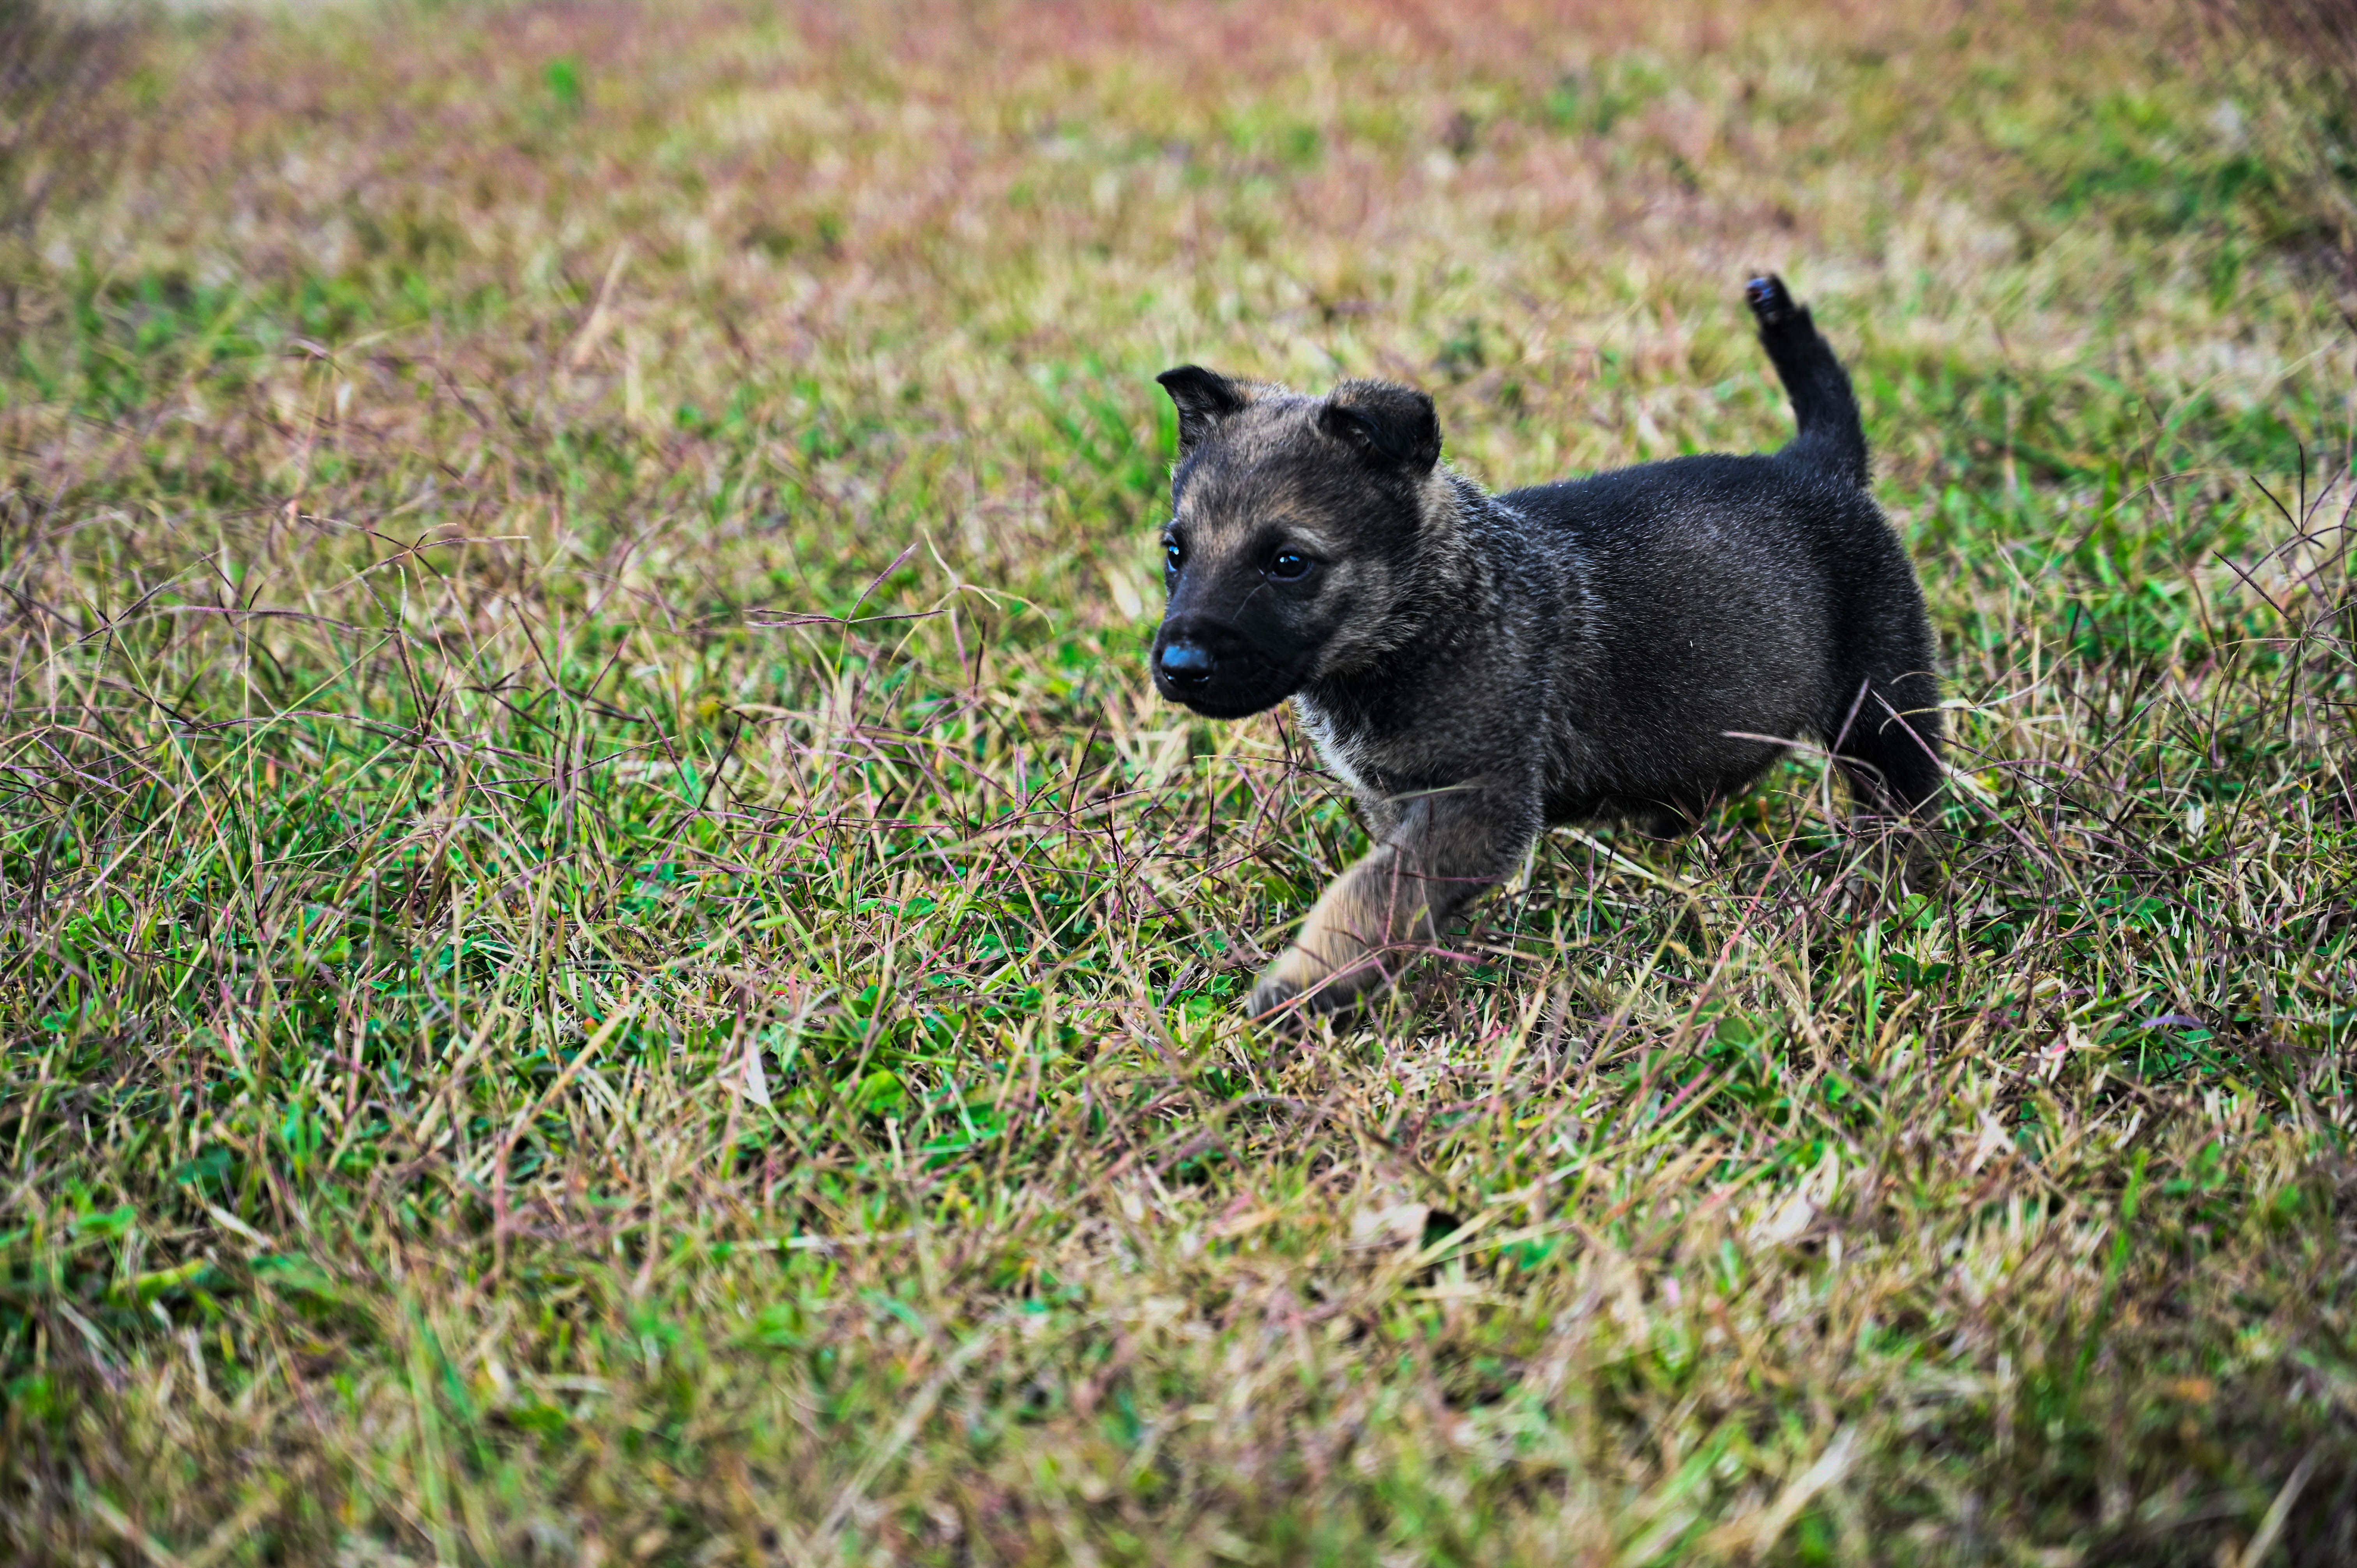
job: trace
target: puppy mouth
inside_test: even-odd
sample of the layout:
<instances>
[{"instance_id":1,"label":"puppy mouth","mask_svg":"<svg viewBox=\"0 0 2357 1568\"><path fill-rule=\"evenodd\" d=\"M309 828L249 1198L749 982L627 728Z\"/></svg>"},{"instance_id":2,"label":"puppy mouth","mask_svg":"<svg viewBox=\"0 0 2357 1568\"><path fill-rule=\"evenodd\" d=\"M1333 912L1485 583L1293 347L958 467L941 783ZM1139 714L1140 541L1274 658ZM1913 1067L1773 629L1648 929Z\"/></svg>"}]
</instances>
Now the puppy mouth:
<instances>
[{"instance_id":1,"label":"puppy mouth","mask_svg":"<svg viewBox=\"0 0 2357 1568\"><path fill-rule=\"evenodd\" d=\"M1157 639L1149 661L1157 690L1164 697L1211 719L1238 719L1275 707L1291 695L1301 683L1303 660L1272 660L1261 650L1237 637L1211 628L1187 628L1175 633L1168 625Z\"/></svg>"},{"instance_id":2,"label":"puppy mouth","mask_svg":"<svg viewBox=\"0 0 2357 1568\"><path fill-rule=\"evenodd\" d=\"M1275 707L1292 694L1293 688L1289 683L1255 693L1177 691L1157 680L1157 688L1163 695L1206 717L1222 720L1240 719Z\"/></svg>"}]
</instances>

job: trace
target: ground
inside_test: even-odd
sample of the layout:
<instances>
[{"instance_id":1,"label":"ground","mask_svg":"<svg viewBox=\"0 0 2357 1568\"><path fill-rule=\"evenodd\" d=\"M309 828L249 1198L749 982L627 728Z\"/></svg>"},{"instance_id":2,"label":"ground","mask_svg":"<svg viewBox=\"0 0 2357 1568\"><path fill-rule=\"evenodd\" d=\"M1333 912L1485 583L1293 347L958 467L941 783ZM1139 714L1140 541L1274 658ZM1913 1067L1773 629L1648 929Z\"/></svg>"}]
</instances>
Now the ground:
<instances>
[{"instance_id":1,"label":"ground","mask_svg":"<svg viewBox=\"0 0 2357 1568\"><path fill-rule=\"evenodd\" d=\"M16 5L0 153L0 582L6 622L0 814L0 1540L15 1560L89 1563L2231 1563L2348 1562L2357 1530L2357 1186L2349 1130L2357 999L2350 506L2353 162L2345 98L2234 30L2290 8L1447 2L510 5L468 2L74 18ZM1799 757L1683 843L1560 830L1378 1016L1293 1037L1239 1016L1251 975L1362 837L1284 714L1214 725L1158 703L1144 673L1172 427L1152 374L1188 360L1313 388L1346 372L1414 379L1438 398L1450 461L1493 485L1786 437L1790 421L1740 300L1756 268L1786 275L1856 373L1884 502L1925 577L1957 736L1940 883L1903 892L1816 759Z\"/></svg>"}]
</instances>

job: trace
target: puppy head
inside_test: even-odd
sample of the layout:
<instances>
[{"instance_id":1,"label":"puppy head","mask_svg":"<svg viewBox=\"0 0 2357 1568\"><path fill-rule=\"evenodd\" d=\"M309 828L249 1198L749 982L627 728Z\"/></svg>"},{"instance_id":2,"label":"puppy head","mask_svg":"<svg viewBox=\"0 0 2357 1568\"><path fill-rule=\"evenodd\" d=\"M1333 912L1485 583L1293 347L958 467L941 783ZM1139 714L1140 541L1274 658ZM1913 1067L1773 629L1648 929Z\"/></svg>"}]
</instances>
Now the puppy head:
<instances>
[{"instance_id":1,"label":"puppy head","mask_svg":"<svg viewBox=\"0 0 2357 1568\"><path fill-rule=\"evenodd\" d=\"M1163 536L1168 609L1153 648L1152 671L1160 693L1211 717L1236 718L1274 706L1308 682L1342 671L1391 644L1385 633L1412 586L1439 472L1440 435L1432 400L1415 389L1379 381L1346 381L1322 400L1240 381L1188 365L1157 377L1178 407L1179 459L1173 481L1173 515Z\"/></svg>"}]
</instances>

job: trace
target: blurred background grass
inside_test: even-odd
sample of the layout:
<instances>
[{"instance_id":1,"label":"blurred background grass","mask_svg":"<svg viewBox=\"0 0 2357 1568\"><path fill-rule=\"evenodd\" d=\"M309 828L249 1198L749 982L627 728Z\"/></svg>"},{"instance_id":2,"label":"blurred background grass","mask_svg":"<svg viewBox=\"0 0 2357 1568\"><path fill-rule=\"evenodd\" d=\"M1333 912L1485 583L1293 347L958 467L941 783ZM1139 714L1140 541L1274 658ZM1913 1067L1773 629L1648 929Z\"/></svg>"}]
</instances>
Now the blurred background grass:
<instances>
[{"instance_id":1,"label":"blurred background grass","mask_svg":"<svg viewBox=\"0 0 2357 1568\"><path fill-rule=\"evenodd\" d=\"M2322 0L2224 6L1442 5L361 5L307 13L71 11L0 5L0 584L7 607L0 958L0 1531L24 1562L2345 1563L2357 1550L2357 1361L2347 1082L2357 985L2348 507L2357 258L2349 11ZM1806 757L1674 848L1566 831L1367 1027L1287 1042L1234 1016L1252 972L1360 838L1280 716L1215 727L1157 704L1142 672L1171 430L1150 375L1183 359L1309 386L1360 372L1430 386L1457 464L1501 486L1686 450L1776 444L1789 419L1738 299L1753 268L1790 277L1854 369L1888 505L1926 576L1955 709L1954 874L1937 896L1880 903Z\"/></svg>"}]
</instances>

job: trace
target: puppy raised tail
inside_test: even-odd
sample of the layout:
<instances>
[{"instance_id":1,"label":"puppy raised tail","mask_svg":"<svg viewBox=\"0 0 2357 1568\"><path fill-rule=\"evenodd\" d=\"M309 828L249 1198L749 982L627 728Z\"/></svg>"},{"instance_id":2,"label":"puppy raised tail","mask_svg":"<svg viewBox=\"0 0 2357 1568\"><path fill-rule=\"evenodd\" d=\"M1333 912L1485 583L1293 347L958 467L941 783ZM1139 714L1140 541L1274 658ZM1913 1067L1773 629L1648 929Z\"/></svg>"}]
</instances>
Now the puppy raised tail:
<instances>
[{"instance_id":1,"label":"puppy raised tail","mask_svg":"<svg viewBox=\"0 0 2357 1568\"><path fill-rule=\"evenodd\" d=\"M1847 374L1813 325L1809 310L1794 302L1781 277L1768 274L1749 280L1746 297L1759 323L1763 344L1793 403L1800 433L1778 456L1805 463L1862 488L1869 482L1868 452L1859 412Z\"/></svg>"}]
</instances>

